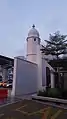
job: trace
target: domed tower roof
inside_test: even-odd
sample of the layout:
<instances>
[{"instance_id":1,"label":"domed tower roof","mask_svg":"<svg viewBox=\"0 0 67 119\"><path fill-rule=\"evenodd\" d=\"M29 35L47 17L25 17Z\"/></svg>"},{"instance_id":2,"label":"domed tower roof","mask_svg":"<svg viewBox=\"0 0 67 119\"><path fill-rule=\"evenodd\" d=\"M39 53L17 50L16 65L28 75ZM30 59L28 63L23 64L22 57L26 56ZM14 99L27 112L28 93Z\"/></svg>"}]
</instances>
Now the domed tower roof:
<instances>
[{"instance_id":1,"label":"domed tower roof","mask_svg":"<svg viewBox=\"0 0 67 119\"><path fill-rule=\"evenodd\" d=\"M33 37L31 36L35 37L39 37L39 32L35 29L35 25L34 24L28 34L28 37Z\"/></svg>"}]
</instances>

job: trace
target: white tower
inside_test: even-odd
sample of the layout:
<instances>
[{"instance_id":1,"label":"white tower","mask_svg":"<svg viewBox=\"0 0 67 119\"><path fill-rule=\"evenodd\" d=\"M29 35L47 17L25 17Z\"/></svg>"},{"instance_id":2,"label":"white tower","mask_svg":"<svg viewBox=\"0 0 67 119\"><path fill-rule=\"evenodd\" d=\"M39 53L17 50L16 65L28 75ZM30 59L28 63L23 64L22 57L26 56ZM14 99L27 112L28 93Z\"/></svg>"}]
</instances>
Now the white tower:
<instances>
[{"instance_id":1,"label":"white tower","mask_svg":"<svg viewBox=\"0 0 67 119\"><path fill-rule=\"evenodd\" d=\"M39 32L35 29L35 25L33 25L31 30L29 31L27 39L27 60L33 62L33 63L37 63L37 45L41 45L40 44Z\"/></svg>"}]
</instances>

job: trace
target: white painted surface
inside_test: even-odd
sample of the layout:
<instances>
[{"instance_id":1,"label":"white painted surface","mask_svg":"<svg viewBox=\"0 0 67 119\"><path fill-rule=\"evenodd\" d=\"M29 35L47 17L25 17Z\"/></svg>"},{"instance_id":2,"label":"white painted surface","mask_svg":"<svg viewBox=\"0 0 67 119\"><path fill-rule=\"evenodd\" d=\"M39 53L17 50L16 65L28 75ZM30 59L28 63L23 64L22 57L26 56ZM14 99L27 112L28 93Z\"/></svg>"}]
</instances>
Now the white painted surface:
<instances>
[{"instance_id":1,"label":"white painted surface","mask_svg":"<svg viewBox=\"0 0 67 119\"><path fill-rule=\"evenodd\" d=\"M17 58L14 58L14 64L13 77L13 85L11 95L12 96L16 95L15 94L16 89L16 85L17 73Z\"/></svg>"},{"instance_id":2,"label":"white painted surface","mask_svg":"<svg viewBox=\"0 0 67 119\"><path fill-rule=\"evenodd\" d=\"M21 95L33 93L37 91L37 65L33 63L29 62L25 60L23 60L19 58L15 58L16 62L16 66L14 67L14 71L15 75L14 73L13 84L12 94L13 96L15 95L18 96L16 95Z\"/></svg>"},{"instance_id":3,"label":"white painted surface","mask_svg":"<svg viewBox=\"0 0 67 119\"><path fill-rule=\"evenodd\" d=\"M11 97L11 94L12 90L10 89L8 89L8 97Z\"/></svg>"},{"instance_id":4,"label":"white painted surface","mask_svg":"<svg viewBox=\"0 0 67 119\"><path fill-rule=\"evenodd\" d=\"M56 71L51 67L51 64L50 66L44 58L41 59L44 59L45 66L48 67L50 67L48 68L54 72Z\"/></svg>"},{"instance_id":5,"label":"white painted surface","mask_svg":"<svg viewBox=\"0 0 67 119\"><path fill-rule=\"evenodd\" d=\"M38 87L38 90L42 88L42 58L40 50L40 45L37 45L37 59L38 71L37 70L38 75L37 82L38 86L37 84Z\"/></svg>"},{"instance_id":6,"label":"white painted surface","mask_svg":"<svg viewBox=\"0 0 67 119\"><path fill-rule=\"evenodd\" d=\"M40 44L39 32L35 29L35 25L34 27L31 27L33 28L29 31L27 39L27 60L32 62L35 63L37 62L37 45Z\"/></svg>"},{"instance_id":7,"label":"white painted surface","mask_svg":"<svg viewBox=\"0 0 67 119\"><path fill-rule=\"evenodd\" d=\"M54 82L54 74L55 73L51 72L51 88L54 88L55 87Z\"/></svg>"},{"instance_id":8,"label":"white painted surface","mask_svg":"<svg viewBox=\"0 0 67 119\"><path fill-rule=\"evenodd\" d=\"M27 41L27 60L32 62L35 63L37 62L37 46L40 39L36 37L31 37L29 38L28 36ZM36 39L36 41L33 40Z\"/></svg>"},{"instance_id":9,"label":"white painted surface","mask_svg":"<svg viewBox=\"0 0 67 119\"><path fill-rule=\"evenodd\" d=\"M33 37L31 36L39 37L39 33L35 28L35 24L33 28L33 25L28 34L28 37Z\"/></svg>"}]
</instances>

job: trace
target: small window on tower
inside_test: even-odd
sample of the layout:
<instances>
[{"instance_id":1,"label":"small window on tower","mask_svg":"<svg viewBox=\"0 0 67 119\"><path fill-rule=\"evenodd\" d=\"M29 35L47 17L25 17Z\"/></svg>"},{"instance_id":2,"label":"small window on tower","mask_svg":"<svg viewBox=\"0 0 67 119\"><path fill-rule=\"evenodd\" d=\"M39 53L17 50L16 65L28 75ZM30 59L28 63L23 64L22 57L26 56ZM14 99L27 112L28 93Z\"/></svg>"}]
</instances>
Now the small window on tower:
<instances>
[{"instance_id":1,"label":"small window on tower","mask_svg":"<svg viewBox=\"0 0 67 119\"><path fill-rule=\"evenodd\" d=\"M34 38L34 41L36 41L36 38Z\"/></svg>"}]
</instances>

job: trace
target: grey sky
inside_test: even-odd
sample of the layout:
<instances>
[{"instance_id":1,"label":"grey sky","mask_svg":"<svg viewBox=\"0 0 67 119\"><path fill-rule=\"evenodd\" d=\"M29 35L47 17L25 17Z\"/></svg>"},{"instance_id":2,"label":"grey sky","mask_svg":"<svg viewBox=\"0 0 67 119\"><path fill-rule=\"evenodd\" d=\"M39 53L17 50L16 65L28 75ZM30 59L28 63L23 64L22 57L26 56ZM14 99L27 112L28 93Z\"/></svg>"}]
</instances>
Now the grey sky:
<instances>
[{"instance_id":1,"label":"grey sky","mask_svg":"<svg viewBox=\"0 0 67 119\"><path fill-rule=\"evenodd\" d=\"M67 34L67 0L0 0L0 54L11 57L13 57L17 55L25 55L26 49L26 39L28 32L31 27L33 23L35 24L37 29L38 29L40 33L40 37L42 38L42 43L44 39L48 39L49 33L52 33L58 30L60 30L61 33Z\"/></svg>"}]
</instances>

